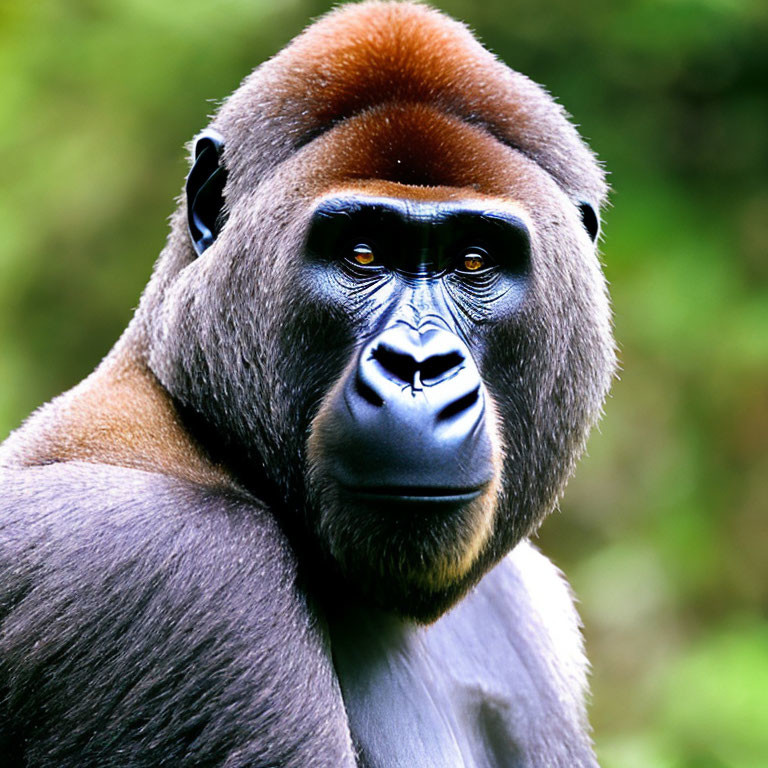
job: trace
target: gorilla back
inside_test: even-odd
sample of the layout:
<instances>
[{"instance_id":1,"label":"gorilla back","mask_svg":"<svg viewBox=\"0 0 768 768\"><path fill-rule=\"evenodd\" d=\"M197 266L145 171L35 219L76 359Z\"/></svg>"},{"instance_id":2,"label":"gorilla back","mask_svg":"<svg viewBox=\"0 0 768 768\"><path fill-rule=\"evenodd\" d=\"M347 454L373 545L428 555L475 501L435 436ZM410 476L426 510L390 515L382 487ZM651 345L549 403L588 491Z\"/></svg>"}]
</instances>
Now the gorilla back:
<instances>
[{"instance_id":1,"label":"gorilla back","mask_svg":"<svg viewBox=\"0 0 768 768\"><path fill-rule=\"evenodd\" d=\"M564 580L526 540L556 503L606 395L614 368L609 309L595 244L605 187L602 171L562 111L542 89L493 58L463 26L421 5L370 2L338 9L319 21L244 81L194 143L191 169L169 239L131 324L93 375L34 414L0 448L0 752L9 766L361 766L376 767L595 766L584 710L585 665L576 615Z\"/></svg>"}]
</instances>

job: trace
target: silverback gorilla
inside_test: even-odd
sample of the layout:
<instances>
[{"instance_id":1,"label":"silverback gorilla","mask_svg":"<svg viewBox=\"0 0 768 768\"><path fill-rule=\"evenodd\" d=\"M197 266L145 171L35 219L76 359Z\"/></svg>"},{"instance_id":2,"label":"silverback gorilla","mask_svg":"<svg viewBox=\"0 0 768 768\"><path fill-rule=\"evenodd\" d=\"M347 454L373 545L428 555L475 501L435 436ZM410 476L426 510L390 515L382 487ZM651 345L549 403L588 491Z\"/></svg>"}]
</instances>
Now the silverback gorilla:
<instances>
[{"instance_id":1,"label":"silverback gorilla","mask_svg":"<svg viewBox=\"0 0 768 768\"><path fill-rule=\"evenodd\" d=\"M319 21L246 79L196 141L185 194L136 315L111 353L90 377L34 414L0 449L0 755L7 768L137 768L158 766L435 768L509 766L573 768L596 765L584 712L585 663L570 592L556 569L526 540L556 503L606 395L615 365L608 302L595 248L604 175L564 113L542 89L493 58L462 25L421 5L370 2L338 9Z\"/></svg>"}]
</instances>

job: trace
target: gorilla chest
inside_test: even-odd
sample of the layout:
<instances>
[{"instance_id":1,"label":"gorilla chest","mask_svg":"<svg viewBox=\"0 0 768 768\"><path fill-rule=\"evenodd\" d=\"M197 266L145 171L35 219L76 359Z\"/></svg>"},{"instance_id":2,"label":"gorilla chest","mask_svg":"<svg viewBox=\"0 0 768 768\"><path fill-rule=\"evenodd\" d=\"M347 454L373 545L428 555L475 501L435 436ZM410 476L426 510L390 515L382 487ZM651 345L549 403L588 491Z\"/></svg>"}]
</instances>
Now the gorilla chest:
<instances>
[{"instance_id":1,"label":"gorilla chest","mask_svg":"<svg viewBox=\"0 0 768 768\"><path fill-rule=\"evenodd\" d=\"M363 768L495 768L530 764L517 745L525 742L531 708L528 698L532 693L519 666L515 649L490 632L485 639L478 635L473 643L465 634L475 631L462 622L463 630L458 632L450 614L428 628L407 626L389 617L367 614L331 626L335 670L339 678L353 739ZM482 623L475 628L484 634L490 628Z\"/></svg>"}]
</instances>

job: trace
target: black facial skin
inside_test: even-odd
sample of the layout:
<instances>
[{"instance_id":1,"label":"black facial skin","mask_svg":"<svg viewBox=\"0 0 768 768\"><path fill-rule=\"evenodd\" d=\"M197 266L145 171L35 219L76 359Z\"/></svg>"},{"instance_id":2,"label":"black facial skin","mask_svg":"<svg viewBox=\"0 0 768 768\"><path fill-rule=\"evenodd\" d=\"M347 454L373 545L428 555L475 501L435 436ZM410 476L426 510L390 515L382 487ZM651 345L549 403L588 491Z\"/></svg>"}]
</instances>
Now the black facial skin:
<instances>
[{"instance_id":1,"label":"black facial skin","mask_svg":"<svg viewBox=\"0 0 768 768\"><path fill-rule=\"evenodd\" d=\"M325 446L331 478L359 504L425 504L461 507L481 494L494 477L491 439L487 431L487 394L469 345L480 341L473 330L487 318L514 312L524 299L530 248L528 229L520 217L462 203L416 202L359 197L329 198L316 207L308 234L306 259L325 301L344 309L353 306L358 322L359 352L332 401L334 429Z\"/></svg>"}]
</instances>

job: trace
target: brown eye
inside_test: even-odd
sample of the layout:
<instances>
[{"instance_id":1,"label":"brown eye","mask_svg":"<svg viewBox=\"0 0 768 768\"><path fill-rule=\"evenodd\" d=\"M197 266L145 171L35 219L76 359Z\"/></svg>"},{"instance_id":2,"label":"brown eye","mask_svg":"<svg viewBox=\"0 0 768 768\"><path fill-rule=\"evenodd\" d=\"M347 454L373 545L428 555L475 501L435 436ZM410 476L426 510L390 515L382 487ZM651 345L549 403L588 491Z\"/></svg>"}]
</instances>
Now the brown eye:
<instances>
[{"instance_id":1,"label":"brown eye","mask_svg":"<svg viewBox=\"0 0 768 768\"><path fill-rule=\"evenodd\" d=\"M471 248L464 252L461 258L461 266L465 271L476 272L484 268L487 263L487 254L483 249L477 248Z\"/></svg>"},{"instance_id":2,"label":"brown eye","mask_svg":"<svg viewBox=\"0 0 768 768\"><path fill-rule=\"evenodd\" d=\"M353 248L352 253L354 260L359 264L365 266L371 265L375 260L375 256L371 247L364 243L359 243Z\"/></svg>"}]
</instances>

